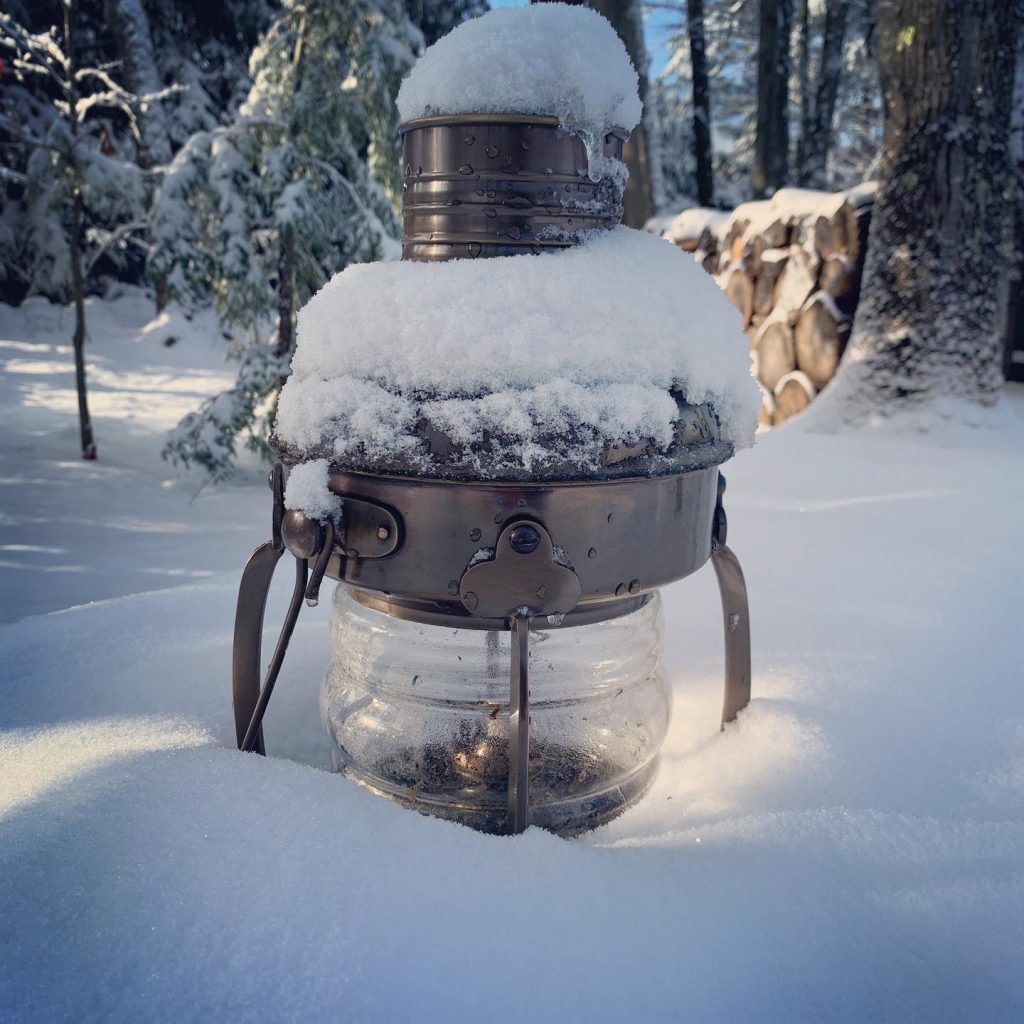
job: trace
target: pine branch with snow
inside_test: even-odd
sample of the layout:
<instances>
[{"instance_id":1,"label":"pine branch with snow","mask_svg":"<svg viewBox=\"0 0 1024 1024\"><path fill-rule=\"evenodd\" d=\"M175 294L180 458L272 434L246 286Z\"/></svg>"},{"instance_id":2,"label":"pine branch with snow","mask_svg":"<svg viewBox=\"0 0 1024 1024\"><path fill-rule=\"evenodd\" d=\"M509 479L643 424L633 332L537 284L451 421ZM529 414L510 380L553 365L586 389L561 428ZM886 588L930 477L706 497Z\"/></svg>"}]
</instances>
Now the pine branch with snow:
<instances>
[{"instance_id":1,"label":"pine branch with snow","mask_svg":"<svg viewBox=\"0 0 1024 1024\"><path fill-rule=\"evenodd\" d=\"M395 206L400 182L394 98L402 74L409 68L423 40L398 0L360 0L340 6L289 0L256 45L250 60L251 89L231 122L190 137L169 168L154 203L150 273L166 279L171 296L194 300L209 286L223 326L241 329L240 374L236 387L183 420L167 444L166 455L181 462L200 465L217 478L230 471L238 433L249 431L249 446L260 447L269 427L260 411L264 400L272 406L292 352L296 311L335 272L350 264L396 255L399 229Z\"/></svg>"}]
</instances>

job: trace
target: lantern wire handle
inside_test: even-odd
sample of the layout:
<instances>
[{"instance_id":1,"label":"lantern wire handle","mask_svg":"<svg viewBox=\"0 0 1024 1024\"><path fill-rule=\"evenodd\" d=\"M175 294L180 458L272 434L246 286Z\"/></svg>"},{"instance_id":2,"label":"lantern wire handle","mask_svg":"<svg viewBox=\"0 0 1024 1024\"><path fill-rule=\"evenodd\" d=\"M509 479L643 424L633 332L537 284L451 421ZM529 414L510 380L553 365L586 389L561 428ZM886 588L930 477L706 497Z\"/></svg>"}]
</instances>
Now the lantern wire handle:
<instances>
[{"instance_id":1,"label":"lantern wire handle","mask_svg":"<svg viewBox=\"0 0 1024 1024\"><path fill-rule=\"evenodd\" d=\"M246 753L254 750L257 738L261 739L263 718L278 677L300 611L305 597L308 574L308 563L306 559L296 558L296 578L288 610L270 663L246 732L239 749Z\"/></svg>"},{"instance_id":2,"label":"lantern wire handle","mask_svg":"<svg viewBox=\"0 0 1024 1024\"><path fill-rule=\"evenodd\" d=\"M512 638L510 689L508 802L506 830L510 835L524 832L529 824L529 801L528 782L530 707L529 682L529 649L530 615L518 610L510 619Z\"/></svg>"}]
</instances>

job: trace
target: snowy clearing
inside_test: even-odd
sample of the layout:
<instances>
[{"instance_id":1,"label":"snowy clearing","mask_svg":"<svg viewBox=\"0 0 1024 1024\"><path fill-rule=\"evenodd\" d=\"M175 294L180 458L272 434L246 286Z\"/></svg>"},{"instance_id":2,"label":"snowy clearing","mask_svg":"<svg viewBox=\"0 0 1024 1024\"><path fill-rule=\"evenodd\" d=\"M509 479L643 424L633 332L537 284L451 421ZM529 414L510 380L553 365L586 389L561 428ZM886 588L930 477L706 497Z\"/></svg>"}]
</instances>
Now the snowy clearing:
<instances>
[{"instance_id":1,"label":"snowy clearing","mask_svg":"<svg viewBox=\"0 0 1024 1024\"><path fill-rule=\"evenodd\" d=\"M730 542L743 562L751 595L755 699L733 728L718 734L722 646L719 600L710 567L666 590L667 652L676 705L658 782L643 803L604 829L571 843L534 830L519 838L492 838L398 808L329 773L317 697L328 662L328 601L303 612L267 722L268 760L234 751L228 674L235 591L244 556L269 533L270 498L255 464L244 481L190 498L199 482L179 480L157 455L167 426L226 379L214 333L205 322L144 329L151 308L138 293L91 307L90 372L101 462L77 462L67 314L37 302L0 314L3 373L3 600L2 657L0 838L0 1016L4 1021L425 1020L484 1013L490 1020L1019 1021L1024 1003L1024 718L1020 510L1024 505L1024 388L971 428L956 419L924 432L907 423L841 436L811 434L795 420L727 463ZM268 614L268 643L284 605L279 592ZM511 973L524 981L518 1003L509 999Z\"/></svg>"}]
</instances>

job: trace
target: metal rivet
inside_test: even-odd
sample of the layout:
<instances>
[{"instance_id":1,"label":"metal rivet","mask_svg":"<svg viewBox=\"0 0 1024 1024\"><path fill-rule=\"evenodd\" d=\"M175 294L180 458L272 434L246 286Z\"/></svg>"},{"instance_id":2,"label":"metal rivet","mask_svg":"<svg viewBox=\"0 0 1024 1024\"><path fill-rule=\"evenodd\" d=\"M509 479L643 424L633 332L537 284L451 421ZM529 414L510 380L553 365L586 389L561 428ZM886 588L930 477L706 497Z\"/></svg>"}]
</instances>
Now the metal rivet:
<instances>
[{"instance_id":1,"label":"metal rivet","mask_svg":"<svg viewBox=\"0 0 1024 1024\"><path fill-rule=\"evenodd\" d=\"M529 554L536 550L540 542L540 536L536 528L528 524L523 524L513 528L509 535L509 544L513 551L520 554Z\"/></svg>"},{"instance_id":2,"label":"metal rivet","mask_svg":"<svg viewBox=\"0 0 1024 1024\"><path fill-rule=\"evenodd\" d=\"M471 611L475 610L479 603L479 597L473 592L467 592L464 597L463 600L464 605Z\"/></svg>"},{"instance_id":3,"label":"metal rivet","mask_svg":"<svg viewBox=\"0 0 1024 1024\"><path fill-rule=\"evenodd\" d=\"M447 589L449 594L453 596L458 594L459 588L459 580L451 580L448 585Z\"/></svg>"},{"instance_id":4,"label":"metal rivet","mask_svg":"<svg viewBox=\"0 0 1024 1024\"><path fill-rule=\"evenodd\" d=\"M620 583L616 588L615 592L616 596L623 596L626 592L626 587L625 583Z\"/></svg>"},{"instance_id":5,"label":"metal rivet","mask_svg":"<svg viewBox=\"0 0 1024 1024\"><path fill-rule=\"evenodd\" d=\"M482 535L480 528L473 528L470 532L469 536L471 541L479 541Z\"/></svg>"},{"instance_id":6,"label":"metal rivet","mask_svg":"<svg viewBox=\"0 0 1024 1024\"><path fill-rule=\"evenodd\" d=\"M389 538L390 534L389 528L383 525L378 527L377 532L377 536L380 541L385 541Z\"/></svg>"},{"instance_id":7,"label":"metal rivet","mask_svg":"<svg viewBox=\"0 0 1024 1024\"><path fill-rule=\"evenodd\" d=\"M591 547L588 552L588 558L593 559L597 557L597 548Z\"/></svg>"},{"instance_id":8,"label":"metal rivet","mask_svg":"<svg viewBox=\"0 0 1024 1024\"><path fill-rule=\"evenodd\" d=\"M635 579L630 582L628 589L630 594L635 594L639 592L641 588L640 581L637 579Z\"/></svg>"}]
</instances>

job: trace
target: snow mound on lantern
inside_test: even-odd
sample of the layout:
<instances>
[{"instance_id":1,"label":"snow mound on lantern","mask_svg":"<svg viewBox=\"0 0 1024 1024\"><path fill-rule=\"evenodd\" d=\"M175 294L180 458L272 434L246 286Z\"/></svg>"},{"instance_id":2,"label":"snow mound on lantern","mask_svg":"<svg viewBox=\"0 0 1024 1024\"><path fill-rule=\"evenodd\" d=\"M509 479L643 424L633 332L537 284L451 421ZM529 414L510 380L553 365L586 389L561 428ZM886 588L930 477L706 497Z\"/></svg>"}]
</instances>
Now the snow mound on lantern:
<instances>
[{"instance_id":1,"label":"snow mound on lantern","mask_svg":"<svg viewBox=\"0 0 1024 1024\"><path fill-rule=\"evenodd\" d=\"M338 521L342 512L342 499L329 490L329 465L326 459L316 459L294 466L288 476L285 492L285 503L287 508L304 512L307 516L321 521L330 520Z\"/></svg>"},{"instance_id":2,"label":"snow mound on lantern","mask_svg":"<svg viewBox=\"0 0 1024 1024\"><path fill-rule=\"evenodd\" d=\"M638 78L622 41L606 19L592 10L559 3L500 9L461 24L427 50L403 82L396 101L402 121L430 115L477 113L511 113L556 116L564 126L597 136L612 126L630 130L639 123L642 107L638 93Z\"/></svg>"},{"instance_id":3,"label":"snow mound on lantern","mask_svg":"<svg viewBox=\"0 0 1024 1024\"><path fill-rule=\"evenodd\" d=\"M431 466L423 442L413 431L424 418L460 444L497 432L508 441L503 468L531 472L555 447L580 469L596 468L606 445L650 440L662 452L672 443L678 393L691 405L710 403L719 419L722 439L741 449L752 444L760 395L750 373L750 354L737 314L712 281L689 257L661 239L623 227L593 235L577 247L557 253L435 263L385 263L353 265L334 277L299 313L297 351L279 405L275 436L285 449L312 457L419 460L425 470Z\"/></svg>"}]
</instances>

